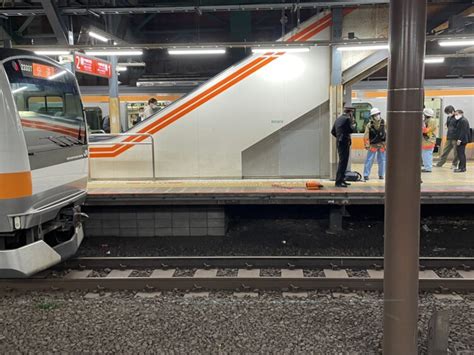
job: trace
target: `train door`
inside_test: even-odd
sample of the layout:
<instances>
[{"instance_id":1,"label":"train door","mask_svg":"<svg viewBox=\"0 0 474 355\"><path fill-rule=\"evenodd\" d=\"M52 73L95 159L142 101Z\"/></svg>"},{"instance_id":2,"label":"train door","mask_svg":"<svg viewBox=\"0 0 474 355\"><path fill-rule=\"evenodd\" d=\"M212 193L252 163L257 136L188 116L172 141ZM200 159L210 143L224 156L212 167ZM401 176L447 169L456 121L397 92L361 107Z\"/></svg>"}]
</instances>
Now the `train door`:
<instances>
[{"instance_id":1,"label":"train door","mask_svg":"<svg viewBox=\"0 0 474 355\"><path fill-rule=\"evenodd\" d=\"M355 118L357 127L356 128L356 133L363 133L365 132L365 128L370 118L370 110L372 109L372 105L370 103L362 102L360 103L354 103L353 105L356 109Z\"/></svg>"}]
</instances>

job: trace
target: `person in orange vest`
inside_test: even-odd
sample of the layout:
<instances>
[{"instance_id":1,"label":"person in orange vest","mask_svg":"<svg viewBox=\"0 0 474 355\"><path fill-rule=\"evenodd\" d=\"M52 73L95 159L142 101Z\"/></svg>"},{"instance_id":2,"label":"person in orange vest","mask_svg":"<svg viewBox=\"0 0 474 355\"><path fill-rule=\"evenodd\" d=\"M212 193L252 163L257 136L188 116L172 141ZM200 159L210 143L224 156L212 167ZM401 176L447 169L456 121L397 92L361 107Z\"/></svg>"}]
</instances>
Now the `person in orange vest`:
<instances>
[{"instance_id":1,"label":"person in orange vest","mask_svg":"<svg viewBox=\"0 0 474 355\"><path fill-rule=\"evenodd\" d=\"M377 156L378 172L379 179L384 179L385 172L386 152L386 127L385 122L381 117L381 111L377 108L372 108L370 112L370 119L365 128L364 139L365 149L367 150L367 154L364 166L364 179L368 181L373 163L376 156Z\"/></svg>"},{"instance_id":2,"label":"person in orange vest","mask_svg":"<svg viewBox=\"0 0 474 355\"><path fill-rule=\"evenodd\" d=\"M434 115L434 111L428 107L423 110L423 116L422 135L423 133L422 142L422 157L423 165L422 172L431 172L433 163L433 151L436 143L437 131L437 124Z\"/></svg>"}]
</instances>

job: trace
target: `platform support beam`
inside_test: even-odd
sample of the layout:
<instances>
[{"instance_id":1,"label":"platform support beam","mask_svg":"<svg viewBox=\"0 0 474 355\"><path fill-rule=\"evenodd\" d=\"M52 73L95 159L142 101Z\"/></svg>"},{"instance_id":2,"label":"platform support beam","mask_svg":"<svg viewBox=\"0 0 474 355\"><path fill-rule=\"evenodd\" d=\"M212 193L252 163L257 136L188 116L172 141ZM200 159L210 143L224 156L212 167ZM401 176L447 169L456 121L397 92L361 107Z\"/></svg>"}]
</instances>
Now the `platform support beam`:
<instances>
[{"instance_id":1,"label":"platform support beam","mask_svg":"<svg viewBox=\"0 0 474 355\"><path fill-rule=\"evenodd\" d=\"M108 58L111 63L112 69L112 76L109 80L109 111L110 133L121 133L120 116L120 108L118 82L118 74L116 69L118 61L117 56L112 56Z\"/></svg>"},{"instance_id":2,"label":"platform support beam","mask_svg":"<svg viewBox=\"0 0 474 355\"><path fill-rule=\"evenodd\" d=\"M426 29L426 0L390 0L390 25L389 33L390 55L388 74L388 87L387 116L390 123L388 133L385 209L384 281L384 326L383 351L384 355L407 354L417 354L418 316L418 290L420 203L420 177L422 116L424 92L423 88Z\"/></svg>"},{"instance_id":3,"label":"platform support beam","mask_svg":"<svg viewBox=\"0 0 474 355\"><path fill-rule=\"evenodd\" d=\"M344 212L345 214L345 206L332 206L330 207L329 216L329 228L327 231L328 234L337 234L342 232L343 230L343 225L342 227Z\"/></svg>"},{"instance_id":4,"label":"platform support beam","mask_svg":"<svg viewBox=\"0 0 474 355\"><path fill-rule=\"evenodd\" d=\"M342 66L342 56L341 52L337 50L335 46L331 46L331 67L330 90L330 107L329 128L331 129L337 117L342 114L343 105ZM342 29L343 13L342 8L333 8L332 13L331 40L340 40L342 37ZM337 168L337 156L336 143L334 139L329 139L329 165L330 179L335 179Z\"/></svg>"}]
</instances>

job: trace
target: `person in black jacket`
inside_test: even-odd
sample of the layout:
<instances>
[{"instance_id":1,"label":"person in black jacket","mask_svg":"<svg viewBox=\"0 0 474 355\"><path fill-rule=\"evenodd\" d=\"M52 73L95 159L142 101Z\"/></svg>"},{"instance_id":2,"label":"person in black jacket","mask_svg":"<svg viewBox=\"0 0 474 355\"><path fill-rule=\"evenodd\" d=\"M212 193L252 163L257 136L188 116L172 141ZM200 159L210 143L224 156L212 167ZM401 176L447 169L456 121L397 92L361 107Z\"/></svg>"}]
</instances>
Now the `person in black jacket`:
<instances>
[{"instance_id":1,"label":"person in black jacket","mask_svg":"<svg viewBox=\"0 0 474 355\"><path fill-rule=\"evenodd\" d=\"M355 132L356 125L354 117L355 113L355 107L345 107L342 115L337 118L332 128L331 133L336 138L337 144L337 150L339 159L336 177L335 186L345 188L350 184L345 181L345 174L346 172L350 154L351 138L351 133Z\"/></svg>"},{"instance_id":2,"label":"person in black jacket","mask_svg":"<svg viewBox=\"0 0 474 355\"><path fill-rule=\"evenodd\" d=\"M457 148L456 146L459 159L459 164L458 168L453 171L457 173L466 172L466 156L465 152L466 146L470 141L470 128L469 121L463 116L464 112L461 110L457 110L455 113L455 118L457 121L456 132Z\"/></svg>"},{"instance_id":3,"label":"person in black jacket","mask_svg":"<svg viewBox=\"0 0 474 355\"><path fill-rule=\"evenodd\" d=\"M441 168L446 162L450 152L454 147L454 153L452 165L452 169L457 169L459 161L457 154L457 146L455 134L456 128L458 121L454 118L455 111L454 107L451 105L445 107L444 111L447 116L446 127L447 125L447 135L445 144L440 158L436 166Z\"/></svg>"}]
</instances>

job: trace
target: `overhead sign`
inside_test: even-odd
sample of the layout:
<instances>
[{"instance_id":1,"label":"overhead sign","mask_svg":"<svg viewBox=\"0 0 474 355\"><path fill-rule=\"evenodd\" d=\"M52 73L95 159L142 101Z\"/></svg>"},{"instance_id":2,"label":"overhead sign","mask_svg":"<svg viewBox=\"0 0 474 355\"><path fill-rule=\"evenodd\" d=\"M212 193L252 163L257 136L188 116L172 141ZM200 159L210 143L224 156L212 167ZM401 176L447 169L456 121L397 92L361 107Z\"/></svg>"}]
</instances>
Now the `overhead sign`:
<instances>
[{"instance_id":1,"label":"overhead sign","mask_svg":"<svg viewBox=\"0 0 474 355\"><path fill-rule=\"evenodd\" d=\"M111 78L112 74L112 67L111 63L106 61L84 55L83 54L75 53L75 71L91 75L103 77L107 78Z\"/></svg>"}]
</instances>

